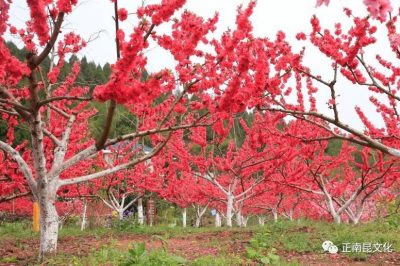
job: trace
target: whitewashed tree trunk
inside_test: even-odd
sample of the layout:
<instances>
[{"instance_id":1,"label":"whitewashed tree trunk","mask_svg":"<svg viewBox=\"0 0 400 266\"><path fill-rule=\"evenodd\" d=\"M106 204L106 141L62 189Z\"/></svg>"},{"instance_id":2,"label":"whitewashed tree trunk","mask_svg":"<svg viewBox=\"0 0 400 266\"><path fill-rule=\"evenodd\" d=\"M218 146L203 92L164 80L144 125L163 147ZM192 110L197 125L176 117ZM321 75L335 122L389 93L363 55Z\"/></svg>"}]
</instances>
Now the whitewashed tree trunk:
<instances>
[{"instance_id":1,"label":"whitewashed tree trunk","mask_svg":"<svg viewBox=\"0 0 400 266\"><path fill-rule=\"evenodd\" d=\"M358 213L356 214L355 214L350 211L346 211L347 215L349 219L350 222L351 220L351 223L356 224L358 224L360 220L361 216L362 215Z\"/></svg>"},{"instance_id":2,"label":"whitewashed tree trunk","mask_svg":"<svg viewBox=\"0 0 400 266\"><path fill-rule=\"evenodd\" d=\"M232 227L232 220L233 206L233 202L234 198L232 194L229 194L227 198L227 202L226 217L226 223L227 227Z\"/></svg>"},{"instance_id":3,"label":"whitewashed tree trunk","mask_svg":"<svg viewBox=\"0 0 400 266\"><path fill-rule=\"evenodd\" d=\"M338 224L339 224L341 223L341 219L340 215L339 215L335 213L332 214L331 212L331 214L335 223Z\"/></svg>"},{"instance_id":4,"label":"whitewashed tree trunk","mask_svg":"<svg viewBox=\"0 0 400 266\"><path fill-rule=\"evenodd\" d=\"M121 198L117 198L111 190L109 190L107 194L108 198L108 200L99 196L102 201L110 208L118 213L119 221L123 220L124 216L124 212L130 208L137 200L139 198L135 198L128 203L126 205L126 200L129 193L126 193L121 196Z\"/></svg>"},{"instance_id":5,"label":"whitewashed tree trunk","mask_svg":"<svg viewBox=\"0 0 400 266\"><path fill-rule=\"evenodd\" d=\"M182 211L182 225L183 227L187 227L187 210L185 207Z\"/></svg>"},{"instance_id":6,"label":"whitewashed tree trunk","mask_svg":"<svg viewBox=\"0 0 400 266\"><path fill-rule=\"evenodd\" d=\"M278 220L278 214L277 210L274 209L272 210L274 222L277 222Z\"/></svg>"},{"instance_id":7,"label":"whitewashed tree trunk","mask_svg":"<svg viewBox=\"0 0 400 266\"><path fill-rule=\"evenodd\" d=\"M357 211L354 218L353 220L352 218L352 222L355 224L359 224L363 213L364 207L365 206L363 203L362 205Z\"/></svg>"},{"instance_id":8,"label":"whitewashed tree trunk","mask_svg":"<svg viewBox=\"0 0 400 266\"><path fill-rule=\"evenodd\" d=\"M351 220L353 224L359 224L360 220L360 217L355 217L355 218Z\"/></svg>"},{"instance_id":9,"label":"whitewashed tree trunk","mask_svg":"<svg viewBox=\"0 0 400 266\"><path fill-rule=\"evenodd\" d=\"M242 219L241 210L239 209L236 213L236 223L238 227L241 227L242 225Z\"/></svg>"},{"instance_id":10,"label":"whitewashed tree trunk","mask_svg":"<svg viewBox=\"0 0 400 266\"><path fill-rule=\"evenodd\" d=\"M197 228L199 228L201 224L201 217L196 217L195 226Z\"/></svg>"},{"instance_id":11,"label":"whitewashed tree trunk","mask_svg":"<svg viewBox=\"0 0 400 266\"><path fill-rule=\"evenodd\" d=\"M246 216L242 216L241 221L242 219L242 225L241 223L242 227L247 227L247 223L248 223L249 216L245 217Z\"/></svg>"},{"instance_id":12,"label":"whitewashed tree trunk","mask_svg":"<svg viewBox=\"0 0 400 266\"><path fill-rule=\"evenodd\" d=\"M335 210L334 204L331 198L330 194L326 193L325 194L325 199L327 207L328 210L333 219L336 224L340 224L341 222L341 220L340 213Z\"/></svg>"},{"instance_id":13,"label":"whitewashed tree trunk","mask_svg":"<svg viewBox=\"0 0 400 266\"><path fill-rule=\"evenodd\" d=\"M143 200L144 199L140 198L138 200L138 223L139 225L143 225L144 223L144 219L143 204Z\"/></svg>"},{"instance_id":14,"label":"whitewashed tree trunk","mask_svg":"<svg viewBox=\"0 0 400 266\"><path fill-rule=\"evenodd\" d=\"M288 215L289 220L292 221L293 221L293 217L294 209L290 209Z\"/></svg>"},{"instance_id":15,"label":"whitewashed tree trunk","mask_svg":"<svg viewBox=\"0 0 400 266\"><path fill-rule=\"evenodd\" d=\"M264 216L260 216L259 215L258 220L260 226L264 226L265 225L266 217Z\"/></svg>"},{"instance_id":16,"label":"whitewashed tree trunk","mask_svg":"<svg viewBox=\"0 0 400 266\"><path fill-rule=\"evenodd\" d=\"M222 226L222 222L221 217L219 213L220 212L216 212L215 219L215 227L220 227Z\"/></svg>"},{"instance_id":17,"label":"whitewashed tree trunk","mask_svg":"<svg viewBox=\"0 0 400 266\"><path fill-rule=\"evenodd\" d=\"M117 209L116 211L118 212L118 216L120 221L124 220L123 219L123 217L124 209Z\"/></svg>"},{"instance_id":18,"label":"whitewashed tree trunk","mask_svg":"<svg viewBox=\"0 0 400 266\"><path fill-rule=\"evenodd\" d=\"M201 220L203 216L207 210L209 203L207 203L204 207L199 205L194 204L192 205L195 211L196 217L195 223L195 227L199 228L201 225Z\"/></svg>"},{"instance_id":19,"label":"whitewashed tree trunk","mask_svg":"<svg viewBox=\"0 0 400 266\"><path fill-rule=\"evenodd\" d=\"M361 204L359 206L355 206L355 210L354 212L350 207L350 205L345 211L348 217L353 224L359 224L365 207L366 202L364 199Z\"/></svg>"},{"instance_id":20,"label":"whitewashed tree trunk","mask_svg":"<svg viewBox=\"0 0 400 266\"><path fill-rule=\"evenodd\" d=\"M83 211L82 214L81 227L81 231L82 231L86 228L87 220L86 213L87 215L87 203L88 202L84 201Z\"/></svg>"},{"instance_id":21,"label":"whitewashed tree trunk","mask_svg":"<svg viewBox=\"0 0 400 266\"><path fill-rule=\"evenodd\" d=\"M48 189L43 189L40 193L40 202L39 200L40 208L40 241L39 258L43 258L48 254L55 253L57 248L58 232L59 228L59 224L58 215L55 205L55 193L49 193Z\"/></svg>"}]
</instances>

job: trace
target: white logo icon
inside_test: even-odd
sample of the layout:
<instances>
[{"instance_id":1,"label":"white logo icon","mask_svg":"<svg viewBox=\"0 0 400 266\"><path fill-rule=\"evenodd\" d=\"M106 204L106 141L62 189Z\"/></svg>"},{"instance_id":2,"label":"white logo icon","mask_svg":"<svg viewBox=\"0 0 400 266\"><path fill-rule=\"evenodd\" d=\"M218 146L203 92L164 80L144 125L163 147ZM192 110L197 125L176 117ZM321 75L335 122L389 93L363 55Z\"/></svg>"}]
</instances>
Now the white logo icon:
<instances>
[{"instance_id":1,"label":"white logo icon","mask_svg":"<svg viewBox=\"0 0 400 266\"><path fill-rule=\"evenodd\" d=\"M336 254L338 252L338 248L337 246L332 243L334 242L328 241L324 241L322 245L323 250L329 252L331 254Z\"/></svg>"}]
</instances>

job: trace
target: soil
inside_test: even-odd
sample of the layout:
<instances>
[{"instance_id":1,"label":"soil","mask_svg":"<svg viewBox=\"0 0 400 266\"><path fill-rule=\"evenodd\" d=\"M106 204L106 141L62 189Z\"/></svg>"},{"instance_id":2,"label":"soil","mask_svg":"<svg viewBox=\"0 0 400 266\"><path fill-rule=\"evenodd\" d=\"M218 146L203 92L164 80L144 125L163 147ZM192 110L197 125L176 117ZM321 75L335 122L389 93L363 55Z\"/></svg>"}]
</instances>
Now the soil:
<instances>
[{"instance_id":1,"label":"soil","mask_svg":"<svg viewBox=\"0 0 400 266\"><path fill-rule=\"evenodd\" d=\"M93 236L72 236L62 237L59 241L58 252L68 255L80 256L84 256L107 244L113 243L122 249L129 249L132 243L139 242L144 242L148 250L164 248L169 252L186 258L186 259L191 260L204 256L230 255L244 257L245 249L249 242L252 236L252 232L233 232L226 231L222 232L217 232L195 233L184 235L165 238L165 236L153 236L127 233L123 234L110 234L97 237ZM358 265L362 266L375 265L400 265L400 253L385 253L373 254L365 261L356 261L344 255L331 255L327 254L278 252L279 255L289 261L296 261L304 265ZM9 263L0 263L0 265L25 265L34 263L39 243L37 239L22 239L16 240L8 239L4 239L0 241L0 258L10 257L17 259L17 262Z\"/></svg>"}]
</instances>

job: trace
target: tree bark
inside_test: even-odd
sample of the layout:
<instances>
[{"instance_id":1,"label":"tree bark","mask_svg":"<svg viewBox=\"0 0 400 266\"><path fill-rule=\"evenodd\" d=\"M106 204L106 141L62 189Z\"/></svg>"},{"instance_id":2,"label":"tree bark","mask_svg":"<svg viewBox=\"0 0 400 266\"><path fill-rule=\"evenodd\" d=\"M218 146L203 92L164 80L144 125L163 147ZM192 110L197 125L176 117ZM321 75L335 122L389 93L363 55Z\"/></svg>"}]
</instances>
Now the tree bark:
<instances>
[{"instance_id":1,"label":"tree bark","mask_svg":"<svg viewBox=\"0 0 400 266\"><path fill-rule=\"evenodd\" d=\"M226 219L226 223L227 227L232 227L232 221L233 205L233 200L234 198L232 194L228 195L227 202Z\"/></svg>"},{"instance_id":2,"label":"tree bark","mask_svg":"<svg viewBox=\"0 0 400 266\"><path fill-rule=\"evenodd\" d=\"M187 210L185 207L182 211L182 226L185 227L187 226Z\"/></svg>"},{"instance_id":3,"label":"tree bark","mask_svg":"<svg viewBox=\"0 0 400 266\"><path fill-rule=\"evenodd\" d=\"M259 216L258 219L259 224L260 226L264 226L265 224L265 220L267 219L263 216Z\"/></svg>"},{"instance_id":4,"label":"tree bark","mask_svg":"<svg viewBox=\"0 0 400 266\"><path fill-rule=\"evenodd\" d=\"M48 255L55 254L57 247L59 224L58 214L55 205L55 191L53 195L45 195L49 194L45 189L42 193L40 200L40 240L39 259L42 259Z\"/></svg>"},{"instance_id":5,"label":"tree bark","mask_svg":"<svg viewBox=\"0 0 400 266\"><path fill-rule=\"evenodd\" d=\"M241 227L242 225L242 219L241 210L238 210L236 214L236 223L238 227Z\"/></svg>"},{"instance_id":6,"label":"tree bark","mask_svg":"<svg viewBox=\"0 0 400 266\"><path fill-rule=\"evenodd\" d=\"M199 228L201 224L201 217L196 217L195 226L197 228Z\"/></svg>"},{"instance_id":7,"label":"tree bark","mask_svg":"<svg viewBox=\"0 0 400 266\"><path fill-rule=\"evenodd\" d=\"M138 200L138 223L139 225L143 225L144 223L144 219L143 204L143 200L144 199L140 198Z\"/></svg>"},{"instance_id":8,"label":"tree bark","mask_svg":"<svg viewBox=\"0 0 400 266\"><path fill-rule=\"evenodd\" d=\"M119 220L122 221L123 219L123 214L124 210L122 209L117 209Z\"/></svg>"},{"instance_id":9,"label":"tree bark","mask_svg":"<svg viewBox=\"0 0 400 266\"><path fill-rule=\"evenodd\" d=\"M216 211L215 220L215 227L220 227L222 226L222 222L220 214L217 212Z\"/></svg>"},{"instance_id":10,"label":"tree bark","mask_svg":"<svg viewBox=\"0 0 400 266\"><path fill-rule=\"evenodd\" d=\"M82 231L86 228L87 220L86 213L87 215L87 203L85 200L84 203L82 215L81 227L81 231Z\"/></svg>"},{"instance_id":11,"label":"tree bark","mask_svg":"<svg viewBox=\"0 0 400 266\"><path fill-rule=\"evenodd\" d=\"M288 217L290 221L293 221L293 215L294 211L295 210L291 209L289 211Z\"/></svg>"},{"instance_id":12,"label":"tree bark","mask_svg":"<svg viewBox=\"0 0 400 266\"><path fill-rule=\"evenodd\" d=\"M331 213L332 216L334 221L336 224L340 224L341 223L341 219L340 215Z\"/></svg>"},{"instance_id":13,"label":"tree bark","mask_svg":"<svg viewBox=\"0 0 400 266\"><path fill-rule=\"evenodd\" d=\"M242 221L241 222L242 227L247 227L247 223L249 218L247 215L247 217L243 216L241 218Z\"/></svg>"},{"instance_id":14,"label":"tree bark","mask_svg":"<svg viewBox=\"0 0 400 266\"><path fill-rule=\"evenodd\" d=\"M278 220L278 212L276 210L272 210L274 222L277 222Z\"/></svg>"}]
</instances>

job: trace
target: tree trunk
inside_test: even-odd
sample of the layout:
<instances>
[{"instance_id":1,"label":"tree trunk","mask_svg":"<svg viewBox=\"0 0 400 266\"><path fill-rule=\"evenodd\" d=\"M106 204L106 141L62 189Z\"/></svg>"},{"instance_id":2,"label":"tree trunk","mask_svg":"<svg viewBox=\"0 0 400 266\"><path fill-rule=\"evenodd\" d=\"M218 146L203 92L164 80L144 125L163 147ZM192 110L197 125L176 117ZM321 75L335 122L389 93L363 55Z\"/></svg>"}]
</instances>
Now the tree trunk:
<instances>
[{"instance_id":1,"label":"tree trunk","mask_svg":"<svg viewBox=\"0 0 400 266\"><path fill-rule=\"evenodd\" d=\"M138 201L138 223L139 225L143 225L144 223L144 219L143 206L143 202L142 198L139 198Z\"/></svg>"},{"instance_id":2,"label":"tree trunk","mask_svg":"<svg viewBox=\"0 0 400 266\"><path fill-rule=\"evenodd\" d=\"M48 255L56 253L58 236L59 222L57 211L55 205L55 195L53 196L46 195L45 190L41 193L44 194L40 199L40 241L39 258L42 259Z\"/></svg>"},{"instance_id":3,"label":"tree trunk","mask_svg":"<svg viewBox=\"0 0 400 266\"><path fill-rule=\"evenodd\" d=\"M222 222L220 214L217 212L216 211L215 220L215 227L220 227L222 226Z\"/></svg>"},{"instance_id":4,"label":"tree trunk","mask_svg":"<svg viewBox=\"0 0 400 266\"><path fill-rule=\"evenodd\" d=\"M185 227L187 226L187 210L185 207L182 211L182 226Z\"/></svg>"},{"instance_id":5,"label":"tree trunk","mask_svg":"<svg viewBox=\"0 0 400 266\"><path fill-rule=\"evenodd\" d=\"M332 214L333 219L336 224L340 224L341 223L341 219L340 215L336 214Z\"/></svg>"},{"instance_id":6,"label":"tree trunk","mask_svg":"<svg viewBox=\"0 0 400 266\"><path fill-rule=\"evenodd\" d=\"M241 227L242 225L242 217L240 209L236 214L236 223L238 227Z\"/></svg>"},{"instance_id":7,"label":"tree trunk","mask_svg":"<svg viewBox=\"0 0 400 266\"><path fill-rule=\"evenodd\" d=\"M272 210L274 222L277 222L278 220L278 212L276 210Z\"/></svg>"},{"instance_id":8,"label":"tree trunk","mask_svg":"<svg viewBox=\"0 0 400 266\"><path fill-rule=\"evenodd\" d=\"M195 225L196 228L199 228L201 224L201 217L197 216L196 218Z\"/></svg>"},{"instance_id":9,"label":"tree trunk","mask_svg":"<svg viewBox=\"0 0 400 266\"><path fill-rule=\"evenodd\" d=\"M123 214L124 210L122 209L117 209L119 220L122 221L123 219Z\"/></svg>"},{"instance_id":10,"label":"tree trunk","mask_svg":"<svg viewBox=\"0 0 400 266\"><path fill-rule=\"evenodd\" d=\"M247 215L247 217L243 216L241 218L242 222L241 226L242 224L242 227L247 227L247 223L249 218Z\"/></svg>"},{"instance_id":11,"label":"tree trunk","mask_svg":"<svg viewBox=\"0 0 400 266\"><path fill-rule=\"evenodd\" d=\"M147 216L147 221L150 227L151 227L155 224L156 212L156 203L154 199L152 198L150 198L147 202L146 210Z\"/></svg>"},{"instance_id":12,"label":"tree trunk","mask_svg":"<svg viewBox=\"0 0 400 266\"><path fill-rule=\"evenodd\" d=\"M295 210L291 209L290 208L288 217L290 221L293 221L293 215L294 211Z\"/></svg>"},{"instance_id":13,"label":"tree trunk","mask_svg":"<svg viewBox=\"0 0 400 266\"><path fill-rule=\"evenodd\" d=\"M87 203L85 200L84 204L82 216L81 227L81 231L82 231L86 228L87 220L86 214L87 212Z\"/></svg>"},{"instance_id":14,"label":"tree trunk","mask_svg":"<svg viewBox=\"0 0 400 266\"><path fill-rule=\"evenodd\" d=\"M354 214L350 213L350 209L348 208L347 214L353 224L358 224L360 223L363 212L365 206L365 202L363 202L356 210Z\"/></svg>"},{"instance_id":15,"label":"tree trunk","mask_svg":"<svg viewBox=\"0 0 400 266\"><path fill-rule=\"evenodd\" d=\"M356 214L355 215L347 212L347 215L349 219L350 222L351 220L351 223L355 224L359 224L361 216L361 214L360 213Z\"/></svg>"},{"instance_id":16,"label":"tree trunk","mask_svg":"<svg viewBox=\"0 0 400 266\"><path fill-rule=\"evenodd\" d=\"M228 195L227 204L226 219L226 223L227 227L232 227L232 220L233 204L233 195Z\"/></svg>"},{"instance_id":17,"label":"tree trunk","mask_svg":"<svg viewBox=\"0 0 400 266\"><path fill-rule=\"evenodd\" d=\"M258 219L259 224L260 226L264 226L265 224L265 220L267 219L263 216L259 216Z\"/></svg>"}]
</instances>

